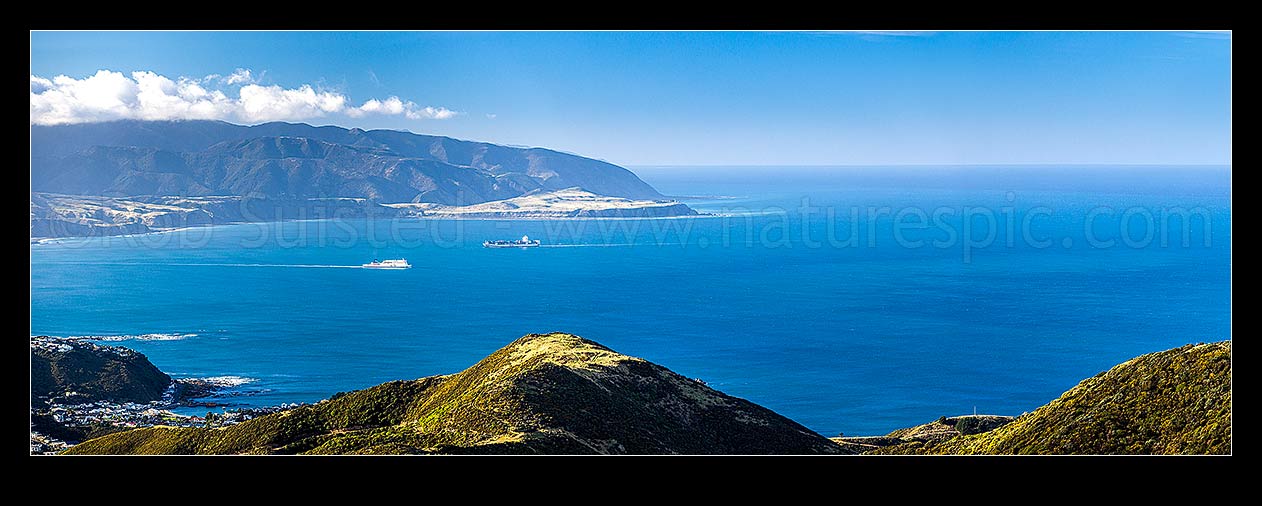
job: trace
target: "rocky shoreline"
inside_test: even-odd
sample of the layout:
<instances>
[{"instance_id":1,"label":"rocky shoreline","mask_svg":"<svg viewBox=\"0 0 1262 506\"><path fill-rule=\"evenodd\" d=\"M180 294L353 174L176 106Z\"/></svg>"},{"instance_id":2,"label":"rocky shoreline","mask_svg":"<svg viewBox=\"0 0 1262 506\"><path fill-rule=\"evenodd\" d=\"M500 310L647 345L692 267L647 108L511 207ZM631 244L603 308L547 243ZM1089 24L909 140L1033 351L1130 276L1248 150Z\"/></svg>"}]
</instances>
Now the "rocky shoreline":
<instances>
[{"instance_id":1,"label":"rocky shoreline","mask_svg":"<svg viewBox=\"0 0 1262 506\"><path fill-rule=\"evenodd\" d=\"M877 450L881 448L913 443L939 443L961 436L979 434L997 429L1014 421L1017 417L1000 415L962 415L964 416L948 417L944 416L933 422L913 427L896 430L886 435L874 436L857 436L851 437L841 436L830 438L836 443L861 453Z\"/></svg>"},{"instance_id":2,"label":"rocky shoreline","mask_svg":"<svg viewBox=\"0 0 1262 506\"><path fill-rule=\"evenodd\" d=\"M238 389L242 382L221 378L171 378L152 365L143 354L124 347L99 344L90 339L43 336L31 336L33 378L31 405L31 453L36 454L58 453L82 441L117 431L140 427L166 426L179 427L215 427L229 425L300 406L292 404L260 408L231 408L232 403L219 400L254 393ZM220 413L208 412L206 416L195 416L176 413L171 410L188 407L229 408ZM127 371L119 384L100 385L92 367L108 375L120 371Z\"/></svg>"}]
</instances>

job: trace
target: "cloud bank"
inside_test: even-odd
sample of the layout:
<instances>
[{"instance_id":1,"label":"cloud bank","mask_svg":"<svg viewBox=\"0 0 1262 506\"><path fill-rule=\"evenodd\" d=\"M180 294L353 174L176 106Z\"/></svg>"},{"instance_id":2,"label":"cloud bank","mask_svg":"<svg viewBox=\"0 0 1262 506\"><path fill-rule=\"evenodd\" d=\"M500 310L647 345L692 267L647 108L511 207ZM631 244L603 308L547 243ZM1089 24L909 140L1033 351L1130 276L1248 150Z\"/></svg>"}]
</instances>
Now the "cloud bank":
<instances>
[{"instance_id":1,"label":"cloud bank","mask_svg":"<svg viewBox=\"0 0 1262 506\"><path fill-rule=\"evenodd\" d=\"M412 120L431 119L440 120L454 118L462 113L442 107L424 106L392 96L384 100L371 99L355 107L344 93L319 89L308 84L292 88L260 84L258 76L248 69L237 69L226 77L214 74L201 78L180 77L173 79L148 71L134 71L129 76L117 71L99 70L96 74L80 79L59 75L51 79L30 75L30 123L41 125L71 124L127 119L160 120L195 119L212 119L254 123L272 121L297 121L339 114L357 118L369 115L402 116Z\"/></svg>"}]
</instances>

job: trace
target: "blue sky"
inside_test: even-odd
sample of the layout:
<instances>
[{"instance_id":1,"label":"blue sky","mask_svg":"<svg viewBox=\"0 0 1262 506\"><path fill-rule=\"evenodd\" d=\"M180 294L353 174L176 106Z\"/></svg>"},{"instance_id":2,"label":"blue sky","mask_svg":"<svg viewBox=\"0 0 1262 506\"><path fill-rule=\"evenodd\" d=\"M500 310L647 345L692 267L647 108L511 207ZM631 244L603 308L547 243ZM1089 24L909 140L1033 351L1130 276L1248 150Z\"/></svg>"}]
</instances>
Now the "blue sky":
<instances>
[{"instance_id":1,"label":"blue sky","mask_svg":"<svg viewBox=\"0 0 1262 506\"><path fill-rule=\"evenodd\" d=\"M901 34L766 32L32 32L31 37L32 123L89 121L121 117L215 117L237 122L285 119L320 124L396 129L517 145L544 146L629 165L995 164L1044 163L1230 164L1231 155L1231 42L1229 34L1168 32L949 32Z\"/></svg>"}]
</instances>

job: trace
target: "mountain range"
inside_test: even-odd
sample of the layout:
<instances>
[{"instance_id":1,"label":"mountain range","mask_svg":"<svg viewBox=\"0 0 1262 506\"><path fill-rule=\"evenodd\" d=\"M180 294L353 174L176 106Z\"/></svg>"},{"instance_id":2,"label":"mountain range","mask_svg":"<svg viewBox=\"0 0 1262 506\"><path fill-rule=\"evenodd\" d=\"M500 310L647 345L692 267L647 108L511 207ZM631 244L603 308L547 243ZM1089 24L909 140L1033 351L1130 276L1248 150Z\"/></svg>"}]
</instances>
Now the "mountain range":
<instances>
[{"instance_id":1,"label":"mountain range","mask_svg":"<svg viewBox=\"0 0 1262 506\"><path fill-rule=\"evenodd\" d=\"M235 196L276 199L359 198L388 203L412 202L451 205L468 205L576 187L598 195L646 200L664 199L661 194L627 169L602 161L548 149L513 147L391 130L367 130L277 122L246 126L217 121L125 121L49 126L31 125L31 192L116 197L142 196Z\"/></svg>"}]
</instances>

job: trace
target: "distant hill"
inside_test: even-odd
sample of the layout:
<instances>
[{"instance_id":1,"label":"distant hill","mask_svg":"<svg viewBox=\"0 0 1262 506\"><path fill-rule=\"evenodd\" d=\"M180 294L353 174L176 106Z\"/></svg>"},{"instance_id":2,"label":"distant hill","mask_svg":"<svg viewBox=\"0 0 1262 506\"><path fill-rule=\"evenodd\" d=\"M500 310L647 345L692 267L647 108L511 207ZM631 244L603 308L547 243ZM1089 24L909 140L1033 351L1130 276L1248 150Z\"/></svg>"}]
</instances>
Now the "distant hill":
<instances>
[{"instance_id":1,"label":"distant hill","mask_svg":"<svg viewBox=\"0 0 1262 506\"><path fill-rule=\"evenodd\" d=\"M662 195L627 169L602 161L540 148L519 148L390 130L366 130L275 122L247 127L218 121L126 121L50 126L31 125L31 185L34 192L118 197L143 195L190 196L239 196L286 199L343 197L368 199L381 202L425 202L452 205L467 205L516 197L538 190L549 191L578 187L596 194L634 199L663 199Z\"/></svg>"},{"instance_id":2,"label":"distant hill","mask_svg":"<svg viewBox=\"0 0 1262 506\"><path fill-rule=\"evenodd\" d=\"M943 438L929 438L880 448L868 453L887 454L1231 454L1231 341L1217 343L1192 345L1137 357L1083 381L1050 403L993 430L977 434ZM889 436L904 436L906 432L896 431Z\"/></svg>"},{"instance_id":3,"label":"distant hill","mask_svg":"<svg viewBox=\"0 0 1262 506\"><path fill-rule=\"evenodd\" d=\"M408 381L396 381L220 429L174 428L146 428L107 435L70 448L69 454L347 454L477 453L482 454L846 454L842 447L788 419L756 404L718 392L699 382L642 359L622 355L589 340L562 332L524 336L460 373Z\"/></svg>"},{"instance_id":4,"label":"distant hill","mask_svg":"<svg viewBox=\"0 0 1262 506\"><path fill-rule=\"evenodd\" d=\"M74 391L74 399L82 401L136 402L140 403L161 400L172 379L153 365L143 354L122 347L97 345L89 342L31 337L31 368L32 404L40 399L64 395Z\"/></svg>"}]
</instances>

